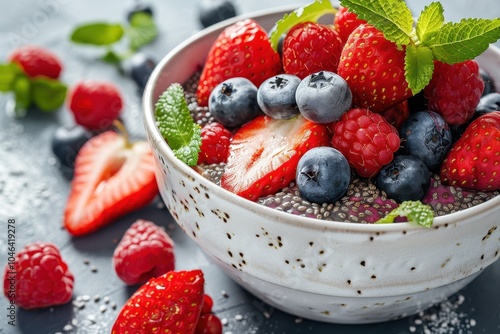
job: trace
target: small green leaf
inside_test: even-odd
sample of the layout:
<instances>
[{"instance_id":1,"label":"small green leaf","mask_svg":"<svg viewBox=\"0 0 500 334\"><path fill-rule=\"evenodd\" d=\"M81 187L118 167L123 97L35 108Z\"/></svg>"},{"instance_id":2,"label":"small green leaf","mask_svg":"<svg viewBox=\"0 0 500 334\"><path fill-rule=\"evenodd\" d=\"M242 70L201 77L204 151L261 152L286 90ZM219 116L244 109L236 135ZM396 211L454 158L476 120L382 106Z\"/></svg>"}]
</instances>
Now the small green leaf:
<instances>
[{"instance_id":1,"label":"small green leaf","mask_svg":"<svg viewBox=\"0 0 500 334\"><path fill-rule=\"evenodd\" d=\"M276 23L269 33L271 46L277 52L280 37L297 24L308 21L315 22L321 17L327 14L335 14L337 11L332 5L330 0L315 0L314 2L299 8L289 14L285 14L283 18L276 22Z\"/></svg>"},{"instance_id":2,"label":"small green leaf","mask_svg":"<svg viewBox=\"0 0 500 334\"><path fill-rule=\"evenodd\" d=\"M16 109L23 110L28 109L31 103L31 82L27 76L23 74L18 74L12 83L11 89L14 93L16 105Z\"/></svg>"},{"instance_id":3,"label":"small green leaf","mask_svg":"<svg viewBox=\"0 0 500 334\"><path fill-rule=\"evenodd\" d=\"M150 14L142 12L137 12L131 17L130 22L130 28L126 31L130 39L130 48L133 50L137 50L141 47L152 42L158 35L158 31L155 23L152 16Z\"/></svg>"},{"instance_id":4,"label":"small green leaf","mask_svg":"<svg viewBox=\"0 0 500 334\"><path fill-rule=\"evenodd\" d=\"M110 49L108 50L107 50L103 57L101 59L106 62L112 64L120 64L123 59L127 57L123 56Z\"/></svg>"},{"instance_id":5,"label":"small green leaf","mask_svg":"<svg viewBox=\"0 0 500 334\"><path fill-rule=\"evenodd\" d=\"M416 46L411 44L406 47L405 60L405 74L408 85L414 95L416 94L425 88L431 80L434 68L433 56L432 51L430 48L423 46Z\"/></svg>"},{"instance_id":6,"label":"small green leaf","mask_svg":"<svg viewBox=\"0 0 500 334\"><path fill-rule=\"evenodd\" d=\"M0 64L0 92L6 92L11 91L12 86L13 82L17 76L18 75L22 72L18 65L14 63L7 63L3 64Z\"/></svg>"},{"instance_id":7,"label":"small green leaf","mask_svg":"<svg viewBox=\"0 0 500 334\"><path fill-rule=\"evenodd\" d=\"M159 98L157 102L155 111L158 127L161 133L178 159L190 166L195 166L197 162L201 144L201 127L193 121L186 101L184 97L184 92L182 86L177 83L173 83L168 88Z\"/></svg>"},{"instance_id":8,"label":"small green leaf","mask_svg":"<svg viewBox=\"0 0 500 334\"><path fill-rule=\"evenodd\" d=\"M491 42L493 43L500 39L500 18L494 19L463 19L458 23L445 23L439 31L430 42L429 47L432 49L435 59L450 64L456 63L475 58L486 50Z\"/></svg>"},{"instance_id":9,"label":"small green leaf","mask_svg":"<svg viewBox=\"0 0 500 334\"><path fill-rule=\"evenodd\" d=\"M421 43L425 45L439 30L443 26L444 22L444 10L442 6L439 2L434 2L425 7L421 13L418 19L416 27L416 32L419 39Z\"/></svg>"},{"instance_id":10,"label":"small green leaf","mask_svg":"<svg viewBox=\"0 0 500 334\"><path fill-rule=\"evenodd\" d=\"M341 5L348 8L352 12L358 15L359 18L364 20L374 26L384 34L385 38L399 45L405 45L409 44L413 33L413 26L414 20L411 12L404 0L388 0L384 1L370 0L341 0Z\"/></svg>"},{"instance_id":11,"label":"small green leaf","mask_svg":"<svg viewBox=\"0 0 500 334\"><path fill-rule=\"evenodd\" d=\"M412 222L422 226L428 228L432 226L434 217L434 213L432 209L429 205L426 205L419 201L404 201L397 207L387 214L387 215L374 223L377 224L393 223L395 218L399 216L407 218L409 222Z\"/></svg>"},{"instance_id":12,"label":"small green leaf","mask_svg":"<svg viewBox=\"0 0 500 334\"><path fill-rule=\"evenodd\" d=\"M100 46L113 44L121 39L124 33L123 27L119 24L111 24L103 22L96 22L98 23L93 23L81 25L75 28L71 35L71 41L76 42L74 43L88 44Z\"/></svg>"},{"instance_id":13,"label":"small green leaf","mask_svg":"<svg viewBox=\"0 0 500 334\"><path fill-rule=\"evenodd\" d=\"M67 86L58 80L47 78L37 77L32 80L31 91L33 103L41 110L46 112L55 110L61 107L64 103L66 96L67 90Z\"/></svg>"}]
</instances>

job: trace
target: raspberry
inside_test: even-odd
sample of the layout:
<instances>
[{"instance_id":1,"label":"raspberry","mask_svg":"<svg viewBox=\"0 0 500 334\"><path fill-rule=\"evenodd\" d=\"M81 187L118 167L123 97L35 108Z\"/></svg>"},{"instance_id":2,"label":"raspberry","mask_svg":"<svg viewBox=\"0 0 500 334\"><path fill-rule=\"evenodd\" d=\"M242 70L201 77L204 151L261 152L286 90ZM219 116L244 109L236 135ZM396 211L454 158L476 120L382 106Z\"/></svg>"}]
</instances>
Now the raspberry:
<instances>
[{"instance_id":1,"label":"raspberry","mask_svg":"<svg viewBox=\"0 0 500 334\"><path fill-rule=\"evenodd\" d=\"M380 170L385 165L393 160L394 154L399 148L400 144L400 139L397 130L381 115L362 108L354 108L343 114L339 121L333 124L332 146L340 151L347 159L351 167L357 172L359 176L369 178L375 176Z\"/></svg>"},{"instance_id":2,"label":"raspberry","mask_svg":"<svg viewBox=\"0 0 500 334\"><path fill-rule=\"evenodd\" d=\"M119 278L129 285L141 284L149 280L150 278L157 277L169 271L173 271L175 266L174 243L168 235L163 229L152 222L140 219L131 225L116 248L113 255L113 266Z\"/></svg>"},{"instance_id":3,"label":"raspberry","mask_svg":"<svg viewBox=\"0 0 500 334\"><path fill-rule=\"evenodd\" d=\"M201 148L198 159L198 164L203 164L201 163L209 164L226 163L229 153L229 143L233 133L219 123L214 122L204 126L201 131L201 135L202 139Z\"/></svg>"},{"instance_id":4,"label":"raspberry","mask_svg":"<svg viewBox=\"0 0 500 334\"><path fill-rule=\"evenodd\" d=\"M210 313L206 314L201 314L198 320L194 334L222 334L222 323L220 319L215 315Z\"/></svg>"},{"instance_id":5,"label":"raspberry","mask_svg":"<svg viewBox=\"0 0 500 334\"><path fill-rule=\"evenodd\" d=\"M48 307L67 303L71 300L73 291L74 277L67 265L61 257L59 250L54 244L41 242L36 242L27 245L15 255L15 263L13 266L9 263L6 267L4 273L4 294L10 301L23 308L27 309Z\"/></svg>"},{"instance_id":6,"label":"raspberry","mask_svg":"<svg viewBox=\"0 0 500 334\"><path fill-rule=\"evenodd\" d=\"M17 63L29 77L44 76L54 79L58 78L62 70L62 63L58 57L51 51L40 46L28 45L15 49L8 59L11 62Z\"/></svg>"},{"instance_id":7,"label":"raspberry","mask_svg":"<svg viewBox=\"0 0 500 334\"><path fill-rule=\"evenodd\" d=\"M390 108L385 110L380 113L389 123L399 130L402 124L407 120L410 115L409 103L408 100L404 100L404 101Z\"/></svg>"},{"instance_id":8,"label":"raspberry","mask_svg":"<svg viewBox=\"0 0 500 334\"><path fill-rule=\"evenodd\" d=\"M443 117L448 124L453 126L464 124L474 116L475 109L482 95L484 88L484 82L480 76L478 63L472 60L451 65L438 61L434 61L434 72L431 80L428 86L424 89L424 93L428 100L428 106L429 110L435 111Z\"/></svg>"},{"instance_id":9,"label":"raspberry","mask_svg":"<svg viewBox=\"0 0 500 334\"><path fill-rule=\"evenodd\" d=\"M102 81L85 80L79 82L75 85L70 93L69 103L69 107L73 114L76 123L90 130L101 130L108 129L114 120L118 118L121 112L123 105L123 99L117 87L110 82Z\"/></svg>"}]
</instances>

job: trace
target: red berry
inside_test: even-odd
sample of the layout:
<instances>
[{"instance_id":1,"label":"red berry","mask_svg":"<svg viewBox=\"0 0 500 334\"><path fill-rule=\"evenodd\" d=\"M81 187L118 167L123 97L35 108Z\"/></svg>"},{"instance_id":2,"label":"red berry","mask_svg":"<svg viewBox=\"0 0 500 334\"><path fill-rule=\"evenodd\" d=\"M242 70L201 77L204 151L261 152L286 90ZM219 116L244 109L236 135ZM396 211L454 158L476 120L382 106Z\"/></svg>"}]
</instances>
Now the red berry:
<instances>
[{"instance_id":1,"label":"red berry","mask_svg":"<svg viewBox=\"0 0 500 334\"><path fill-rule=\"evenodd\" d=\"M118 276L127 284L131 285L144 283L151 278L159 276L169 271L173 271L175 266L174 247L174 242L162 228L149 221L139 219L131 225L116 248L113 255L113 265Z\"/></svg>"},{"instance_id":2,"label":"red berry","mask_svg":"<svg viewBox=\"0 0 500 334\"><path fill-rule=\"evenodd\" d=\"M381 112L381 115L392 125L399 130L402 124L407 120L410 115L409 102L406 100L386 110Z\"/></svg>"},{"instance_id":3,"label":"red berry","mask_svg":"<svg viewBox=\"0 0 500 334\"><path fill-rule=\"evenodd\" d=\"M400 139L397 130L381 115L370 111L366 109L352 109L342 115L340 120L333 124L332 146L344 154L352 168L362 177L372 177L378 173L382 167L393 160L394 154L399 148L400 144Z\"/></svg>"},{"instance_id":4,"label":"red berry","mask_svg":"<svg viewBox=\"0 0 500 334\"><path fill-rule=\"evenodd\" d=\"M90 130L102 130L110 128L113 121L119 117L123 106L123 100L118 88L112 83L103 81L85 80L77 83L70 92L69 100L70 102L69 107L73 114L76 123Z\"/></svg>"},{"instance_id":5,"label":"red berry","mask_svg":"<svg viewBox=\"0 0 500 334\"><path fill-rule=\"evenodd\" d=\"M62 70L62 63L56 54L49 50L39 46L27 45L15 49L9 58L10 61L19 64L20 66L29 77L44 76L54 79L58 78Z\"/></svg>"},{"instance_id":6,"label":"red berry","mask_svg":"<svg viewBox=\"0 0 500 334\"><path fill-rule=\"evenodd\" d=\"M4 295L12 302L21 307L26 309L39 308L64 304L71 300L73 291L74 277L67 265L63 260L58 249L54 244L41 242L35 242L26 246L15 255L15 260L14 264L7 264L4 273Z\"/></svg>"},{"instance_id":7,"label":"red berry","mask_svg":"<svg viewBox=\"0 0 500 334\"><path fill-rule=\"evenodd\" d=\"M334 25L339 34L339 36L342 40L344 44L352 32L360 25L366 23L366 21L359 19L355 13L351 12L345 7L339 5L339 9L336 13L334 19Z\"/></svg>"},{"instance_id":8,"label":"red berry","mask_svg":"<svg viewBox=\"0 0 500 334\"><path fill-rule=\"evenodd\" d=\"M203 314L207 314L211 312L213 305L213 299L207 294L205 294L204 297L203 307L201 313Z\"/></svg>"},{"instance_id":9,"label":"red berry","mask_svg":"<svg viewBox=\"0 0 500 334\"><path fill-rule=\"evenodd\" d=\"M221 334L222 332L222 325L221 321L216 315L212 314L201 314L198 320L194 334Z\"/></svg>"},{"instance_id":10,"label":"red berry","mask_svg":"<svg viewBox=\"0 0 500 334\"><path fill-rule=\"evenodd\" d=\"M226 163L229 153L229 146L232 135L232 132L225 128L222 124L215 122L204 125L201 131L202 142L198 159L198 164L203 164L201 163L209 164Z\"/></svg>"}]
</instances>

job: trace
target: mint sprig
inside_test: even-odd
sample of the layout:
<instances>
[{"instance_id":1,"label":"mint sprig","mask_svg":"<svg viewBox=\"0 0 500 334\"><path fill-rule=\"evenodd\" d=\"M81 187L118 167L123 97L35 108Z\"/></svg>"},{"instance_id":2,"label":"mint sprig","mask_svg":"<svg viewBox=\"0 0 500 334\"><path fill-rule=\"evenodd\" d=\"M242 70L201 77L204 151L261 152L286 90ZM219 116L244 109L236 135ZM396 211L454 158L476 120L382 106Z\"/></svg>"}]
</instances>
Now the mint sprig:
<instances>
[{"instance_id":1,"label":"mint sprig","mask_svg":"<svg viewBox=\"0 0 500 334\"><path fill-rule=\"evenodd\" d=\"M375 224L380 224L393 223L396 217L406 217L410 223L412 222L424 227L428 228L432 226L434 217L434 213L431 207L419 201L404 201L397 207L390 212L384 217L375 222Z\"/></svg>"},{"instance_id":2,"label":"mint sprig","mask_svg":"<svg viewBox=\"0 0 500 334\"><path fill-rule=\"evenodd\" d=\"M179 83L173 83L162 93L157 102L155 112L158 127L160 132L167 142L177 158L190 166L196 166L201 144L201 127L194 122L190 114L188 106L184 96L184 91L182 87Z\"/></svg>"}]
</instances>

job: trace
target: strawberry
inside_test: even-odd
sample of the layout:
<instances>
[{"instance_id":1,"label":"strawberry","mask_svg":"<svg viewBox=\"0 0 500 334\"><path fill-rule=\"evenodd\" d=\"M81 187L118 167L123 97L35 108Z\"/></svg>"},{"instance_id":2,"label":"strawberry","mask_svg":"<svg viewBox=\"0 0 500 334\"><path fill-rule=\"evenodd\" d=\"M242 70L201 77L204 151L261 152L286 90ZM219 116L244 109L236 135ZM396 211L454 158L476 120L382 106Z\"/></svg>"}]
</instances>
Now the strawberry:
<instances>
[{"instance_id":1,"label":"strawberry","mask_svg":"<svg viewBox=\"0 0 500 334\"><path fill-rule=\"evenodd\" d=\"M301 156L308 150L314 147L329 145L329 132L327 126L311 122L301 116L288 120L279 120L266 116L259 116L242 126L234 135L229 148L230 153L225 171L221 178L221 187L250 200L256 201L259 197L274 193L286 186L294 179L298 162Z\"/></svg>"},{"instance_id":2,"label":"strawberry","mask_svg":"<svg viewBox=\"0 0 500 334\"><path fill-rule=\"evenodd\" d=\"M424 94L428 100L428 108L440 114L449 125L453 126L465 124L474 115L476 107L482 95L484 88L484 82L481 77L479 71L479 67L476 61L472 60L468 60L450 65L439 61L434 61L434 72L431 80L429 84L424 90Z\"/></svg>"},{"instance_id":3,"label":"strawberry","mask_svg":"<svg viewBox=\"0 0 500 334\"><path fill-rule=\"evenodd\" d=\"M232 132L227 129L221 124L216 122L206 124L201 130L201 145L197 165L204 163L207 164L226 163L229 152L229 146L232 136Z\"/></svg>"},{"instance_id":4,"label":"strawberry","mask_svg":"<svg viewBox=\"0 0 500 334\"><path fill-rule=\"evenodd\" d=\"M203 107L208 105L208 101L211 91L221 82L232 77L245 77L258 87L265 80L281 72L282 70L281 61L278 53L273 50L269 41L267 33L257 22L252 19L244 19L226 28L217 38L210 49L204 66L201 74L197 90L198 104Z\"/></svg>"},{"instance_id":5,"label":"strawberry","mask_svg":"<svg viewBox=\"0 0 500 334\"><path fill-rule=\"evenodd\" d=\"M185 271L172 271L150 280L139 288L129 299L121 310L111 330L111 334L121 334L130 333L141 334L160 333L183 334L193 334L200 316L204 297L204 275L200 269Z\"/></svg>"},{"instance_id":6,"label":"strawberry","mask_svg":"<svg viewBox=\"0 0 500 334\"><path fill-rule=\"evenodd\" d=\"M63 66L61 61L57 55L48 49L44 47L32 45L27 45L15 49L9 57L9 61L18 64L29 77L34 78L38 76L43 76L54 79L58 79L62 70Z\"/></svg>"},{"instance_id":7,"label":"strawberry","mask_svg":"<svg viewBox=\"0 0 500 334\"><path fill-rule=\"evenodd\" d=\"M442 182L447 185L458 186L465 189L484 191L492 191L500 189L500 111L495 111L481 116L476 119L468 126L463 134L451 148L441 166L440 175Z\"/></svg>"},{"instance_id":8,"label":"strawberry","mask_svg":"<svg viewBox=\"0 0 500 334\"><path fill-rule=\"evenodd\" d=\"M195 334L222 334L223 329L222 327L222 323L221 321L216 315L208 313L209 314L201 314L196 326Z\"/></svg>"},{"instance_id":9,"label":"strawberry","mask_svg":"<svg viewBox=\"0 0 500 334\"><path fill-rule=\"evenodd\" d=\"M366 21L359 19L356 14L348 10L348 8L340 5L338 10L334 16L334 27L338 32L339 36L344 43L346 42L350 34L360 25L366 23Z\"/></svg>"},{"instance_id":10,"label":"strawberry","mask_svg":"<svg viewBox=\"0 0 500 334\"><path fill-rule=\"evenodd\" d=\"M287 34L283 43L283 67L286 73L295 75L302 79L312 73L327 70L325 71L337 72L337 68L342 50L343 43L339 36L337 31L330 26L312 22L304 22L294 26Z\"/></svg>"},{"instance_id":11,"label":"strawberry","mask_svg":"<svg viewBox=\"0 0 500 334\"><path fill-rule=\"evenodd\" d=\"M362 24L353 31L347 40L342 52L338 68L338 74L348 82L352 92L354 106L367 109L379 113L409 98L412 94L405 76L405 53L404 48L400 48L394 43L386 39L381 31L368 24Z\"/></svg>"},{"instance_id":12,"label":"strawberry","mask_svg":"<svg viewBox=\"0 0 500 334\"><path fill-rule=\"evenodd\" d=\"M129 142L126 135L121 135L113 131L106 131L92 138L80 149L75 162L74 175L64 214L64 226L73 236L80 236L93 232L126 214L147 205L159 193L154 172L154 158L147 141Z\"/></svg>"}]
</instances>

